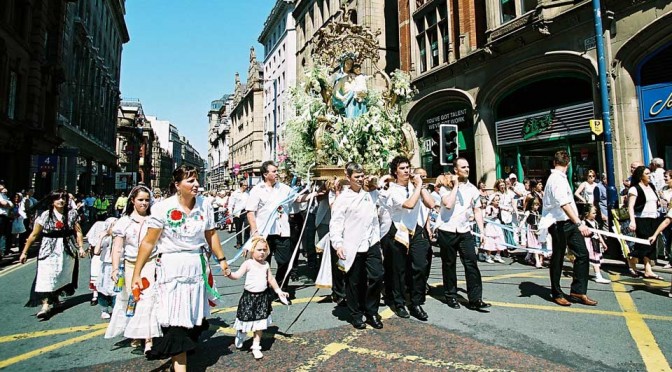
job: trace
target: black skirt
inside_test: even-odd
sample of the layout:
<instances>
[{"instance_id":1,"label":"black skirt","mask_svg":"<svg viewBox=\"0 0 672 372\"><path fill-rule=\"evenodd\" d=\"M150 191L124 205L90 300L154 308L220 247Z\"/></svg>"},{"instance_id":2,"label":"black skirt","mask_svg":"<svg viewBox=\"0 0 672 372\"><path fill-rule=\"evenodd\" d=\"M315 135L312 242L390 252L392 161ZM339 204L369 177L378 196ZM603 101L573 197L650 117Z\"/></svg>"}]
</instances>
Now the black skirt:
<instances>
[{"instance_id":1,"label":"black skirt","mask_svg":"<svg viewBox=\"0 0 672 372\"><path fill-rule=\"evenodd\" d=\"M185 352L190 353L196 349L197 343L201 333L209 328L209 322L204 318L201 325L193 328L177 327L162 327L163 336L153 338L153 342L151 350L146 355L146 359L153 360L166 359L180 354Z\"/></svg>"},{"instance_id":2,"label":"black skirt","mask_svg":"<svg viewBox=\"0 0 672 372\"><path fill-rule=\"evenodd\" d=\"M241 296L237 310L237 319L244 322L261 320L266 319L269 317L272 311L272 306L271 304L275 297L275 293L269 287L266 291L255 293L244 290L243 295Z\"/></svg>"},{"instance_id":3,"label":"black skirt","mask_svg":"<svg viewBox=\"0 0 672 372\"><path fill-rule=\"evenodd\" d=\"M647 239L654 234L657 227L658 220L654 218L636 218L635 221L637 227L635 233L637 238ZM636 243L633 250L630 253L629 257L641 259L646 257L652 260L656 260L656 250L657 244L647 245Z\"/></svg>"}]
</instances>

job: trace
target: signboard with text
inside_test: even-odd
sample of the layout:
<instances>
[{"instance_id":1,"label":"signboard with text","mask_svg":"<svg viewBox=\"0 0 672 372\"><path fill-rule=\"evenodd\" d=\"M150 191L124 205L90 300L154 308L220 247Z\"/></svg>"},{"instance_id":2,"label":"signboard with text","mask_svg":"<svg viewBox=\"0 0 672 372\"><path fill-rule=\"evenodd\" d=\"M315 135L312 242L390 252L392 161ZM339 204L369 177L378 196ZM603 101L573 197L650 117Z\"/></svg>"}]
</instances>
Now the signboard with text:
<instances>
[{"instance_id":1,"label":"signboard with text","mask_svg":"<svg viewBox=\"0 0 672 372\"><path fill-rule=\"evenodd\" d=\"M39 155L38 158L38 168L39 172L53 172L56 168L58 160L58 156L54 155Z\"/></svg>"},{"instance_id":2,"label":"signboard with text","mask_svg":"<svg viewBox=\"0 0 672 372\"><path fill-rule=\"evenodd\" d=\"M663 85L657 84L659 85L642 87L641 94L642 99L641 103L642 117L644 121L662 121L672 119L672 84L667 84Z\"/></svg>"}]
</instances>

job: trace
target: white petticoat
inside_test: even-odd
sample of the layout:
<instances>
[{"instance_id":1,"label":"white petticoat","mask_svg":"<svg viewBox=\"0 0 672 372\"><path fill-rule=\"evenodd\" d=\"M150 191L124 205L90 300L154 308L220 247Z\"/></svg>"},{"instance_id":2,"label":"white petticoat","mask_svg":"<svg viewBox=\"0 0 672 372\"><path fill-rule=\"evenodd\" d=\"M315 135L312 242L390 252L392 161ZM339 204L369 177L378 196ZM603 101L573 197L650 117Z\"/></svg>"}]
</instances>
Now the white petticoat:
<instances>
[{"instance_id":1,"label":"white petticoat","mask_svg":"<svg viewBox=\"0 0 672 372\"><path fill-rule=\"evenodd\" d=\"M96 287L98 279L102 266L102 262L99 255L94 255L91 257L90 270L90 289L95 290L97 290Z\"/></svg>"},{"instance_id":2,"label":"white petticoat","mask_svg":"<svg viewBox=\"0 0 672 372\"><path fill-rule=\"evenodd\" d=\"M272 318L270 315L268 318L255 321L241 321L236 318L233 328L239 331L246 332L250 332L260 330L266 330L272 323Z\"/></svg>"},{"instance_id":3,"label":"white petticoat","mask_svg":"<svg viewBox=\"0 0 672 372\"><path fill-rule=\"evenodd\" d=\"M62 288L71 283L76 260L75 258L64 253L63 239L58 239L53 250L46 258L38 261L37 268L37 273L35 285L35 292L40 293L50 293Z\"/></svg>"},{"instance_id":4,"label":"white petticoat","mask_svg":"<svg viewBox=\"0 0 672 372\"><path fill-rule=\"evenodd\" d=\"M156 316L157 307L156 302L157 298L156 294L155 277L156 268L155 261L151 260L146 263L141 272L141 277L149 279L150 286L142 291L141 300L137 303L135 313L133 317L126 317L126 310L131 289L134 264L125 260L125 285L121 293L117 293L115 306L104 338L112 338L123 334L125 338L134 339L145 339L163 336L162 332Z\"/></svg>"},{"instance_id":5,"label":"white petticoat","mask_svg":"<svg viewBox=\"0 0 672 372\"><path fill-rule=\"evenodd\" d=\"M111 280L112 264L103 262L101 268L100 273L95 284L97 290L100 294L108 296L115 296L118 294L114 291L115 283Z\"/></svg>"},{"instance_id":6,"label":"white petticoat","mask_svg":"<svg viewBox=\"0 0 672 372\"><path fill-rule=\"evenodd\" d=\"M164 327L169 326L191 328L202 324L202 320L210 315L210 309L207 299L200 251L190 252L164 253L157 263L157 293L158 297L157 304L158 308L157 317L159 324Z\"/></svg>"}]
</instances>

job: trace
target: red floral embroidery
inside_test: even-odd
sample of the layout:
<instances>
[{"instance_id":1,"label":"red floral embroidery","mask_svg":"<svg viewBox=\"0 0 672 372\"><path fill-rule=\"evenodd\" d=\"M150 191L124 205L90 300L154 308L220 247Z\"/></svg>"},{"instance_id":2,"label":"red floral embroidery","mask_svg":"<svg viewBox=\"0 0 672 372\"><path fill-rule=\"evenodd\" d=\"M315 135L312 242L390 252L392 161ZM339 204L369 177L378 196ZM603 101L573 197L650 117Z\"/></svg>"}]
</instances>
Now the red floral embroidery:
<instances>
[{"instance_id":1,"label":"red floral embroidery","mask_svg":"<svg viewBox=\"0 0 672 372\"><path fill-rule=\"evenodd\" d=\"M55 226L56 229L62 229L64 226L63 222L61 221L56 221Z\"/></svg>"},{"instance_id":2,"label":"red floral embroidery","mask_svg":"<svg viewBox=\"0 0 672 372\"><path fill-rule=\"evenodd\" d=\"M173 210L170 215L171 220L176 221L178 221L182 219L183 218L183 214L181 211L177 210Z\"/></svg>"}]
</instances>

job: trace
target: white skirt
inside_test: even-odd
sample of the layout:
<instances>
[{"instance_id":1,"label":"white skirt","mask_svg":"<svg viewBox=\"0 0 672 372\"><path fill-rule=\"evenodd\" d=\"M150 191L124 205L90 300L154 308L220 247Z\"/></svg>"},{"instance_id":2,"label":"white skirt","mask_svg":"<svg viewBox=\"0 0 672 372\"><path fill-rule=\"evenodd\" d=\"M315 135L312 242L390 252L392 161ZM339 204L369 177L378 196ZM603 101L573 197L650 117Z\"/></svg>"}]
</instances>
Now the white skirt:
<instances>
[{"instance_id":1,"label":"white skirt","mask_svg":"<svg viewBox=\"0 0 672 372\"><path fill-rule=\"evenodd\" d=\"M111 263L102 262L100 273L95 284L97 290L100 294L108 296L114 296L117 294L114 290L115 284L111 279L112 265Z\"/></svg>"},{"instance_id":2,"label":"white skirt","mask_svg":"<svg viewBox=\"0 0 672 372\"><path fill-rule=\"evenodd\" d=\"M54 249L45 259L38 261L37 268L37 274L35 284L35 292L40 293L49 293L61 289L72 282L76 259L64 253L63 239L58 239Z\"/></svg>"},{"instance_id":3,"label":"white skirt","mask_svg":"<svg viewBox=\"0 0 672 372\"><path fill-rule=\"evenodd\" d=\"M201 325L204 318L211 314L204 282L200 251L193 252L165 253L157 261L157 304L158 308L157 317L159 324L163 327L178 327L193 328Z\"/></svg>"},{"instance_id":4,"label":"white skirt","mask_svg":"<svg viewBox=\"0 0 672 372\"><path fill-rule=\"evenodd\" d=\"M141 272L141 277L149 279L150 286L142 291L141 300L137 303L135 313L133 317L126 317L126 311L129 295L131 293L132 277L135 264L125 260L125 285L121 293L117 293L115 306L104 338L113 338L123 334L125 338L134 339L147 339L155 337L159 337L163 335L159 324L157 320L157 314L155 277L156 269L155 261L153 259L146 263Z\"/></svg>"},{"instance_id":5,"label":"white skirt","mask_svg":"<svg viewBox=\"0 0 672 372\"><path fill-rule=\"evenodd\" d=\"M236 319L233 328L239 331L246 332L244 333L261 330L266 330L272 323L272 319L270 315L268 318L255 321L241 321L238 319Z\"/></svg>"},{"instance_id":6,"label":"white skirt","mask_svg":"<svg viewBox=\"0 0 672 372\"><path fill-rule=\"evenodd\" d=\"M89 288L92 290L97 290L96 285L102 266L102 262L99 255L94 255L91 257L90 270L90 279Z\"/></svg>"}]
</instances>

